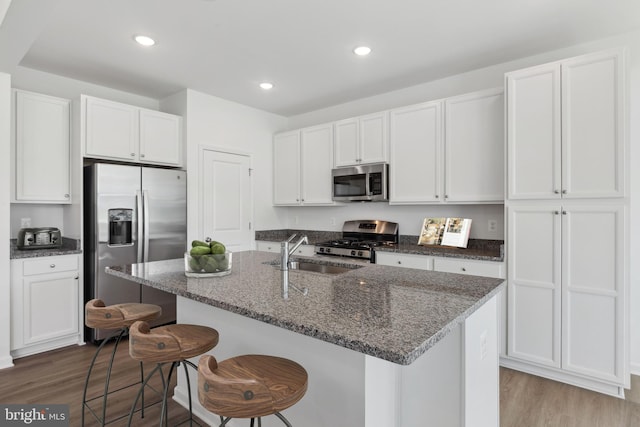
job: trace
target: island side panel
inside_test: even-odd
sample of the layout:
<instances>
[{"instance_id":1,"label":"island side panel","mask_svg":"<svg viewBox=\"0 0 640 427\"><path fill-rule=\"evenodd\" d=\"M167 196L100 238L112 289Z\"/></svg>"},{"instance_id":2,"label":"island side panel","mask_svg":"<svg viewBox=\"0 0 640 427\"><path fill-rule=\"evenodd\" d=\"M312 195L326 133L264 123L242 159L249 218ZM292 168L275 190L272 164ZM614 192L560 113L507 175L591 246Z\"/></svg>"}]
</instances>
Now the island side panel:
<instances>
[{"instance_id":1,"label":"island side panel","mask_svg":"<svg viewBox=\"0 0 640 427\"><path fill-rule=\"evenodd\" d=\"M219 360L243 354L266 354L288 358L301 364L307 370L309 377L308 391L301 401L283 413L294 426L314 427L365 426L365 358L363 354L214 307L178 296L177 301L177 322L204 325L215 328L220 334L219 344L209 352ZM219 419L201 407L197 401L196 381L192 381L192 391L194 398L194 412L211 425L219 425ZM174 397L183 407L187 405L186 381L180 369ZM282 427L282 422L275 417L267 417L262 420L265 427ZM230 427L247 425L248 420L233 420L228 424ZM191 360L197 364L198 357Z\"/></svg>"}]
</instances>

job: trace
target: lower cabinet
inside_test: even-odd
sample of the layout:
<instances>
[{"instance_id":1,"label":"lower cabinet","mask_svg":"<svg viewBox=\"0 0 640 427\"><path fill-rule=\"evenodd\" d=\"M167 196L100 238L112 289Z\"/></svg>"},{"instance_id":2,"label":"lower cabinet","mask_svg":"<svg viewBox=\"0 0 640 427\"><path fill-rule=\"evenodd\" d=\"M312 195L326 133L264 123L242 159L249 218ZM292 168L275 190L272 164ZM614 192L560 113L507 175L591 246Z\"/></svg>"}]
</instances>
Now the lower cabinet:
<instances>
[{"instance_id":1,"label":"lower cabinet","mask_svg":"<svg viewBox=\"0 0 640 427\"><path fill-rule=\"evenodd\" d=\"M433 270L433 258L428 256L409 254L401 254L389 252L376 252L376 264L408 268L412 268L426 270Z\"/></svg>"},{"instance_id":2,"label":"lower cabinet","mask_svg":"<svg viewBox=\"0 0 640 427\"><path fill-rule=\"evenodd\" d=\"M59 256L11 260L11 355L16 358L38 353L73 344L83 343L82 330L82 298L80 274L80 255L64 255Z\"/></svg>"}]
</instances>

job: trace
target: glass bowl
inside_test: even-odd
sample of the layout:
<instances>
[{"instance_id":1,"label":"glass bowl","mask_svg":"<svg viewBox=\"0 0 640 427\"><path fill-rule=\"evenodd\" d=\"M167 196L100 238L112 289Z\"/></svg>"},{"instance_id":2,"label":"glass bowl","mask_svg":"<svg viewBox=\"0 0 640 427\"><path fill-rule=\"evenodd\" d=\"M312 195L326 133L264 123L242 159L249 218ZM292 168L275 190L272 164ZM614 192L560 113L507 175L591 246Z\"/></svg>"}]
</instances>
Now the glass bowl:
<instances>
[{"instance_id":1,"label":"glass bowl","mask_svg":"<svg viewBox=\"0 0 640 427\"><path fill-rule=\"evenodd\" d=\"M185 252L184 256L185 270L185 275L188 277L217 277L227 275L231 273L232 265L232 252L226 252L223 254L214 254L196 255L192 256L189 252Z\"/></svg>"}]
</instances>

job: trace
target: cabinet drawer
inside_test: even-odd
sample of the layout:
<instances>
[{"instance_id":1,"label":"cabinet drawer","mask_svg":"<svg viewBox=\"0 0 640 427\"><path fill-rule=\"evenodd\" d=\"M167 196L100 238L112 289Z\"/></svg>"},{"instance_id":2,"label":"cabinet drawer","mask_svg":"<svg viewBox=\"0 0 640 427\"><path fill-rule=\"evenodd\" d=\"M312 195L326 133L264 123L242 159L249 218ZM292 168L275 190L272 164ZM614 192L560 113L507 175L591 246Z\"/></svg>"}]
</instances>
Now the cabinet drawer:
<instances>
[{"instance_id":1,"label":"cabinet drawer","mask_svg":"<svg viewBox=\"0 0 640 427\"><path fill-rule=\"evenodd\" d=\"M473 275L500 278L504 278L504 266L502 262L498 262L463 260L456 260L436 258L434 261L434 271Z\"/></svg>"},{"instance_id":2,"label":"cabinet drawer","mask_svg":"<svg viewBox=\"0 0 640 427\"><path fill-rule=\"evenodd\" d=\"M78 270L78 256L73 255L71 256L67 256L45 257L23 261L23 275L26 276L32 275L53 273L58 272Z\"/></svg>"},{"instance_id":3,"label":"cabinet drawer","mask_svg":"<svg viewBox=\"0 0 640 427\"><path fill-rule=\"evenodd\" d=\"M433 270L433 258L423 255L403 254L399 254L387 252L376 252L376 264L391 266L420 269L425 270Z\"/></svg>"}]
</instances>

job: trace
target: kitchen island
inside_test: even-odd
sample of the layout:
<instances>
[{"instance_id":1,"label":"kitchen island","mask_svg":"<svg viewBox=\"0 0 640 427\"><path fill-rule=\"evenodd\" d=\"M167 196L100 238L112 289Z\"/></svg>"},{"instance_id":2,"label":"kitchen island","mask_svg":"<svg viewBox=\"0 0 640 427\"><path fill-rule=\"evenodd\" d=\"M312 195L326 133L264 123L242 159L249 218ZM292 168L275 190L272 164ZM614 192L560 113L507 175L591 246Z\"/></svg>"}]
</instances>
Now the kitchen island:
<instances>
[{"instance_id":1,"label":"kitchen island","mask_svg":"<svg viewBox=\"0 0 640 427\"><path fill-rule=\"evenodd\" d=\"M324 261L354 267L345 273L332 275L292 270L290 282L309 290L306 296L290 288L288 301L281 298L281 275L276 264L279 258L272 253L248 251L233 253L233 272L229 276L214 278L186 278L183 259L110 267L108 273L178 295L177 316L179 323L202 324L216 328L220 334L220 344L210 352L219 359L247 353L271 354L289 358L303 365L309 373L309 388L306 396L285 414L294 425L300 427L333 426L498 426L498 360L496 295L502 290L502 280L497 279L330 260ZM181 402L185 399L184 381L180 381L174 397ZM196 413L215 424L216 418L198 407ZM267 418L264 426L279 425L280 420ZM322 262L315 256L310 262Z\"/></svg>"}]
</instances>

